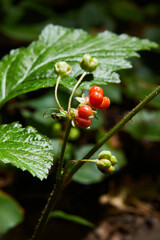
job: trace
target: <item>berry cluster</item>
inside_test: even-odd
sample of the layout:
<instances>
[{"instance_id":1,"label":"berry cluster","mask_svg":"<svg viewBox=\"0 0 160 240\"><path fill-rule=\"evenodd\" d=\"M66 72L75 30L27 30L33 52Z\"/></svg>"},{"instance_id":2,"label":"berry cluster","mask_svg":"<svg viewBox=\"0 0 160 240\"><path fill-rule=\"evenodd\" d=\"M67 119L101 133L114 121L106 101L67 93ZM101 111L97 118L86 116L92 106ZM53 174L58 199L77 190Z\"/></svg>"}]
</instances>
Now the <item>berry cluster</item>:
<instances>
[{"instance_id":1,"label":"berry cluster","mask_svg":"<svg viewBox=\"0 0 160 240\"><path fill-rule=\"evenodd\" d=\"M107 97L103 97L103 89L100 87L98 86L94 86L90 88L89 93L89 98L86 97L87 103L89 100L89 104L94 108L103 109L107 109L109 107L110 103L110 99Z\"/></svg>"},{"instance_id":2,"label":"berry cluster","mask_svg":"<svg viewBox=\"0 0 160 240\"><path fill-rule=\"evenodd\" d=\"M89 97L85 97L85 98L82 104L79 105L77 114L73 114L75 115L76 123L79 127L83 128L87 128L90 126L91 122L90 118L94 117L96 113L95 109L97 108L100 109L106 109L109 107L110 103L110 99L107 97L103 97L103 90L101 87L97 86L94 86L90 88L89 93Z\"/></svg>"},{"instance_id":3,"label":"berry cluster","mask_svg":"<svg viewBox=\"0 0 160 240\"><path fill-rule=\"evenodd\" d=\"M82 128L86 128L90 126L91 122L92 121L88 118L91 117L93 112L91 107L88 105L83 105L79 107L78 110L78 115L76 119L76 122L78 126Z\"/></svg>"},{"instance_id":4,"label":"berry cluster","mask_svg":"<svg viewBox=\"0 0 160 240\"><path fill-rule=\"evenodd\" d=\"M113 165L115 165L117 162L117 160L115 156L110 153L112 152L108 151L105 150L101 152L98 156L98 161L96 163L97 167L102 173L107 174L114 172L115 169Z\"/></svg>"}]
</instances>

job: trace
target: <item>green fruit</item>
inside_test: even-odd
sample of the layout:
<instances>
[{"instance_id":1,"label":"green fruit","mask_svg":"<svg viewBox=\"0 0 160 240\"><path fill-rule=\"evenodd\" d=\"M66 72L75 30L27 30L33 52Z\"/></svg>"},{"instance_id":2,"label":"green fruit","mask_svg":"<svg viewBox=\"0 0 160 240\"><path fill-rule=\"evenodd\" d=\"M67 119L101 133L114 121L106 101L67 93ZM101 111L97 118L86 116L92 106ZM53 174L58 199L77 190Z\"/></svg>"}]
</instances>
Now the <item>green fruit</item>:
<instances>
[{"instance_id":1,"label":"green fruit","mask_svg":"<svg viewBox=\"0 0 160 240\"><path fill-rule=\"evenodd\" d=\"M110 159L112 156L111 152L106 150L102 151L98 156L99 161L101 159L106 159L110 160Z\"/></svg>"},{"instance_id":2,"label":"green fruit","mask_svg":"<svg viewBox=\"0 0 160 240\"><path fill-rule=\"evenodd\" d=\"M55 122L57 123L54 123L53 127L53 131L54 131L58 132L62 130L62 127L60 123L59 122Z\"/></svg>"},{"instance_id":3,"label":"green fruit","mask_svg":"<svg viewBox=\"0 0 160 240\"><path fill-rule=\"evenodd\" d=\"M70 65L69 65L64 61L61 61L57 62L54 66L56 73L62 77L66 77L67 76L71 73L71 69Z\"/></svg>"},{"instance_id":4,"label":"green fruit","mask_svg":"<svg viewBox=\"0 0 160 240\"><path fill-rule=\"evenodd\" d=\"M111 166L105 170L105 174L112 174L115 170L116 169L112 166Z\"/></svg>"},{"instance_id":5,"label":"green fruit","mask_svg":"<svg viewBox=\"0 0 160 240\"><path fill-rule=\"evenodd\" d=\"M77 140L80 136L80 132L78 128L71 128L69 136L69 139L75 141L73 140Z\"/></svg>"},{"instance_id":6,"label":"green fruit","mask_svg":"<svg viewBox=\"0 0 160 240\"><path fill-rule=\"evenodd\" d=\"M98 168L102 173L106 173L105 172L109 167L111 167L111 162L109 160L105 159L102 159L96 162L97 169Z\"/></svg>"},{"instance_id":7,"label":"green fruit","mask_svg":"<svg viewBox=\"0 0 160 240\"><path fill-rule=\"evenodd\" d=\"M110 159L111 164L114 165L118 162L115 156L112 155Z\"/></svg>"},{"instance_id":8,"label":"green fruit","mask_svg":"<svg viewBox=\"0 0 160 240\"><path fill-rule=\"evenodd\" d=\"M81 68L88 72L92 72L93 71L97 68L98 64L98 60L96 58L92 58L89 54L84 54L84 55L81 60L80 63Z\"/></svg>"}]
</instances>

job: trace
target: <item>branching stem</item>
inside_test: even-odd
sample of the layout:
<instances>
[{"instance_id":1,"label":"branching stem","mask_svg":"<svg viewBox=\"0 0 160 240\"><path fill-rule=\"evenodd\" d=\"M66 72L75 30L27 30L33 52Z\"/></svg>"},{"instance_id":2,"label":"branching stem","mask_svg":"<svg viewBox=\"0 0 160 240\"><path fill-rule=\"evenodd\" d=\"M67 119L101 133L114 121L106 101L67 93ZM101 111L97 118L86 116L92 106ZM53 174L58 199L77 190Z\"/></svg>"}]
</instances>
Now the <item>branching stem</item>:
<instances>
[{"instance_id":1,"label":"branching stem","mask_svg":"<svg viewBox=\"0 0 160 240\"><path fill-rule=\"evenodd\" d=\"M61 193L64 188L70 181L73 175L84 163L85 162L79 161L78 161L77 165L75 162L72 166L72 168L69 172L65 170L65 174L61 175L61 177L52 191L50 195L47 203L38 222L37 226L34 233L32 237L32 240L38 240L41 233L47 223L49 214L51 210L55 205ZM113 128L102 138L102 140L97 143L82 159L88 159L106 142L122 127L130 120L131 120L136 113L137 113L148 103L156 96L160 93L160 86L159 86L150 94L131 111ZM64 141L64 145L62 148L61 156L63 159L65 148L69 133L70 130L68 125L68 128L66 136L66 140Z\"/></svg>"},{"instance_id":2,"label":"branching stem","mask_svg":"<svg viewBox=\"0 0 160 240\"><path fill-rule=\"evenodd\" d=\"M89 159L99 148L103 146L103 144L107 142L115 133L119 131L119 129L123 127L127 122L133 118L136 113L137 113L148 103L156 96L160 93L160 86L159 86L153 91L144 99L132 110L116 125L96 144L95 145L82 159ZM74 174L74 173L85 163L80 161L75 165L74 165L69 173L70 179Z\"/></svg>"}]
</instances>

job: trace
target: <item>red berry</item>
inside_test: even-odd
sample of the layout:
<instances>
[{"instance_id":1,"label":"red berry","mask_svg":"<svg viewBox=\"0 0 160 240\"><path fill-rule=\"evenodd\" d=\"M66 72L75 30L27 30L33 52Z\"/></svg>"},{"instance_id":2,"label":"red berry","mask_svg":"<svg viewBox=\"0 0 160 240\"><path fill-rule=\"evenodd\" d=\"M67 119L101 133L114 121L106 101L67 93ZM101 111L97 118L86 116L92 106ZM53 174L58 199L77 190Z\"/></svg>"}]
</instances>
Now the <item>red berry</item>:
<instances>
[{"instance_id":1,"label":"red berry","mask_svg":"<svg viewBox=\"0 0 160 240\"><path fill-rule=\"evenodd\" d=\"M101 93L97 92L92 92L89 96L89 100L92 107L99 108L99 107L101 104L103 99L103 95Z\"/></svg>"},{"instance_id":2,"label":"red berry","mask_svg":"<svg viewBox=\"0 0 160 240\"><path fill-rule=\"evenodd\" d=\"M83 105L79 107L78 112L79 117L87 119L88 118L92 115L92 108L90 106L86 105Z\"/></svg>"},{"instance_id":3,"label":"red berry","mask_svg":"<svg viewBox=\"0 0 160 240\"><path fill-rule=\"evenodd\" d=\"M110 105L110 99L107 97L103 97L103 100L100 106L99 105L99 109L107 109Z\"/></svg>"},{"instance_id":4,"label":"red berry","mask_svg":"<svg viewBox=\"0 0 160 240\"><path fill-rule=\"evenodd\" d=\"M89 91L89 95L91 95L91 93L96 92L101 93L103 96L103 89L101 87L97 86L92 86L94 87L91 87Z\"/></svg>"},{"instance_id":5,"label":"red berry","mask_svg":"<svg viewBox=\"0 0 160 240\"><path fill-rule=\"evenodd\" d=\"M91 122L91 121L88 117L88 119L83 118L78 116L76 119L76 122L78 126L82 128L86 128L90 126Z\"/></svg>"}]
</instances>

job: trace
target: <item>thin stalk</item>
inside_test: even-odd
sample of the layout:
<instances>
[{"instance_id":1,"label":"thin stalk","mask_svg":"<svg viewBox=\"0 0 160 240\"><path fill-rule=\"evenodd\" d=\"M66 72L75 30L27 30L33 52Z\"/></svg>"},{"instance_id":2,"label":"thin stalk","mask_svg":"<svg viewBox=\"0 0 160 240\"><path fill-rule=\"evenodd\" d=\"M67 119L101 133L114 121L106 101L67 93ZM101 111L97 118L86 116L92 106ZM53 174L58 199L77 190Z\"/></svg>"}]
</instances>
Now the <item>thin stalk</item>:
<instances>
[{"instance_id":1,"label":"thin stalk","mask_svg":"<svg viewBox=\"0 0 160 240\"><path fill-rule=\"evenodd\" d=\"M127 122L133 118L136 113L137 113L148 103L156 96L160 93L160 86L159 86L153 91L144 99L132 110L114 127L96 144L95 145L87 154L84 155L82 159L89 159L99 148L103 146L103 144L107 142L118 130L124 126ZM75 165L74 165L69 173L70 179L76 171L85 163L80 161ZM68 179L68 176L67 177Z\"/></svg>"},{"instance_id":2,"label":"thin stalk","mask_svg":"<svg viewBox=\"0 0 160 240\"><path fill-rule=\"evenodd\" d=\"M61 76L58 76L55 88L55 98L58 105L61 111L64 112L64 110L60 104L59 100L58 99L58 95L57 95L59 83L61 79Z\"/></svg>"},{"instance_id":3,"label":"thin stalk","mask_svg":"<svg viewBox=\"0 0 160 240\"><path fill-rule=\"evenodd\" d=\"M83 72L83 73L75 85L70 96L68 104L68 114L69 114L71 106L71 102L75 91L78 86L86 75L87 73L88 72Z\"/></svg>"}]
</instances>

